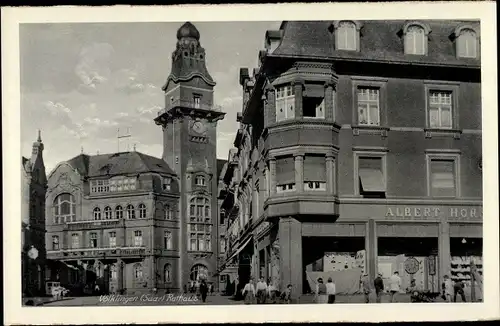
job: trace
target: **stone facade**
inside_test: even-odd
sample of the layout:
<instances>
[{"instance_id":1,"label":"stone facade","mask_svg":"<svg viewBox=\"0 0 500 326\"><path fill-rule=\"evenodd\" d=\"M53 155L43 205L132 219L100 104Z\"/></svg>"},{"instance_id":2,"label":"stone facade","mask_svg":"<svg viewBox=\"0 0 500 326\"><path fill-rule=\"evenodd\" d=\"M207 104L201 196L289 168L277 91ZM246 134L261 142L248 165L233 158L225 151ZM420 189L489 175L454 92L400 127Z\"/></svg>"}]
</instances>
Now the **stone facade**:
<instances>
[{"instance_id":1,"label":"stone facade","mask_svg":"<svg viewBox=\"0 0 500 326\"><path fill-rule=\"evenodd\" d=\"M437 259L438 270L431 276L438 280L451 272L450 256L463 256L464 249L455 244L457 239L478 243L482 241L481 101L479 36L479 23L454 21L408 23L401 21L379 22L342 21L338 22L284 22L279 30L266 33L266 49L259 52L259 65L251 75L246 67L240 70L240 80L243 90L243 106L238 118L240 125L234 144L237 149L229 158L233 162L225 177L226 191L221 207L228 207L229 263L240 262L245 253L262 262L240 274L246 281L250 276L272 278L282 290L289 283L298 294L306 290L305 265L311 263L312 254L303 250L306 239L340 239L346 251L366 250L366 270L372 278L377 274L381 256L395 254L386 239L405 239L411 241L436 243L418 254ZM425 31L420 36L424 48L413 48L407 44L409 27ZM354 36L352 44L339 41L349 27ZM276 265L277 258L264 258L270 246L275 253L279 247L279 269ZM466 249L469 255L482 255L477 245ZM475 53L463 53L463 42L474 48ZM408 256L417 255L401 249ZM432 30L432 39L426 36Z\"/></svg>"},{"instance_id":2,"label":"stone facade","mask_svg":"<svg viewBox=\"0 0 500 326\"><path fill-rule=\"evenodd\" d=\"M217 287L219 282L215 275L217 268L219 239L218 230L219 209L217 204L218 172L222 166L216 158L217 121L223 118L225 114L213 104L213 94L215 83L205 67L205 51L199 42L200 36L195 26L190 23L186 23L179 28L177 35L177 46L172 55L172 69L163 88L165 95L165 107L154 121L163 128L163 157L180 177L179 182L179 206L180 210L179 233L187 235L179 244L179 253L180 257L178 269L182 286L198 281L203 278Z\"/></svg>"},{"instance_id":3,"label":"stone facade","mask_svg":"<svg viewBox=\"0 0 500 326\"><path fill-rule=\"evenodd\" d=\"M22 285L23 295L29 296L42 295L45 291L45 268L46 264L45 227L45 198L47 187L47 182L43 157L43 152L44 148L39 131L38 140L33 143L32 154L30 158L22 158L21 188L22 192L21 210L22 220L22 254Z\"/></svg>"}]
</instances>

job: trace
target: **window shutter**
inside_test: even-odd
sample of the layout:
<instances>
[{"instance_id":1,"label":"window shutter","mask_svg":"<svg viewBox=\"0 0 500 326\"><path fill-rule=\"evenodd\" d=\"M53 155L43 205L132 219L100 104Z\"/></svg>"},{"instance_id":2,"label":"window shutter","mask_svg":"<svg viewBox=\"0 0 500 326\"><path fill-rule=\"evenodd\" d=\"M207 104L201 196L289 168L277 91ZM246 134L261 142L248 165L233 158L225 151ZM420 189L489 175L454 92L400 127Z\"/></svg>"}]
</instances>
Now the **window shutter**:
<instances>
[{"instance_id":1,"label":"window shutter","mask_svg":"<svg viewBox=\"0 0 500 326\"><path fill-rule=\"evenodd\" d=\"M281 157L276 160L276 175L277 185L295 183L295 172L294 159L291 155L286 157Z\"/></svg>"},{"instance_id":2,"label":"window shutter","mask_svg":"<svg viewBox=\"0 0 500 326\"><path fill-rule=\"evenodd\" d=\"M358 172L361 184L360 192L386 192L384 178L382 167L382 158L378 157L360 157L358 160Z\"/></svg>"},{"instance_id":3,"label":"window shutter","mask_svg":"<svg viewBox=\"0 0 500 326\"><path fill-rule=\"evenodd\" d=\"M313 84L307 84L306 83L305 88L303 95L305 97L318 97L323 98L325 94L325 88L323 85Z\"/></svg>"},{"instance_id":4,"label":"window shutter","mask_svg":"<svg viewBox=\"0 0 500 326\"><path fill-rule=\"evenodd\" d=\"M317 155L306 155L304 158L304 181L313 181L326 182L326 163L325 156Z\"/></svg>"},{"instance_id":5,"label":"window shutter","mask_svg":"<svg viewBox=\"0 0 500 326\"><path fill-rule=\"evenodd\" d=\"M454 165L454 161L446 160L434 160L431 165L432 173L431 179L432 193L433 196L455 196L456 194L455 180Z\"/></svg>"}]
</instances>

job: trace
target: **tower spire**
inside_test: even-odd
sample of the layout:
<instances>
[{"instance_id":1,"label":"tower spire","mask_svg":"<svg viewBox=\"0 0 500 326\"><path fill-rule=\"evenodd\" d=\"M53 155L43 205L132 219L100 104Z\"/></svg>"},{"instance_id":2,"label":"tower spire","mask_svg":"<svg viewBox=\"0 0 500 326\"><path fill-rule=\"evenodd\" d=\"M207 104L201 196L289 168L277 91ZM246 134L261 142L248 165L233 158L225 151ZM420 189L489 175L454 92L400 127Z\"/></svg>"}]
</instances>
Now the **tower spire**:
<instances>
[{"instance_id":1,"label":"tower spire","mask_svg":"<svg viewBox=\"0 0 500 326\"><path fill-rule=\"evenodd\" d=\"M38 135L37 142L41 143L42 142L41 135L41 131L42 130L38 129Z\"/></svg>"}]
</instances>

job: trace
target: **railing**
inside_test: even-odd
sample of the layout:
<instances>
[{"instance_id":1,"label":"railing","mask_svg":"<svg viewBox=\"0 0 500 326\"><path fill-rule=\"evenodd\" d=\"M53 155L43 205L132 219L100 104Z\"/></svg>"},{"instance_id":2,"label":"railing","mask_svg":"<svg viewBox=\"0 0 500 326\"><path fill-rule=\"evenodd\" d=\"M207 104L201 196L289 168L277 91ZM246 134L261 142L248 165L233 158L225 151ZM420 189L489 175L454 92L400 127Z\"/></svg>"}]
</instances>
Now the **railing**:
<instances>
[{"instance_id":1,"label":"railing","mask_svg":"<svg viewBox=\"0 0 500 326\"><path fill-rule=\"evenodd\" d=\"M71 258L94 257L101 257L105 256L108 257L131 256L137 256L144 255L146 251L145 247L102 247L98 248L83 248L52 250L47 251L48 258Z\"/></svg>"},{"instance_id":2,"label":"railing","mask_svg":"<svg viewBox=\"0 0 500 326\"><path fill-rule=\"evenodd\" d=\"M179 98L178 100L172 101L170 104L170 108L178 107L182 107L194 109L198 109L202 110L211 111L222 112L222 107L218 105L209 105L201 103L196 104L192 101L180 100Z\"/></svg>"}]
</instances>

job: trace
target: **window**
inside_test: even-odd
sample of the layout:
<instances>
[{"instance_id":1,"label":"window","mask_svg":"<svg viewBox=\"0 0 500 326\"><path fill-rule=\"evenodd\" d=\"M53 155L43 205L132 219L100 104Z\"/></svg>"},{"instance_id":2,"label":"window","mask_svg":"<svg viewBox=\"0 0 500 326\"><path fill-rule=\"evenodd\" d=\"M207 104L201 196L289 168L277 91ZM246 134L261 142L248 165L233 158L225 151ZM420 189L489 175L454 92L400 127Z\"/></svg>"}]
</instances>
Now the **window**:
<instances>
[{"instance_id":1,"label":"window","mask_svg":"<svg viewBox=\"0 0 500 326\"><path fill-rule=\"evenodd\" d=\"M169 178L163 178L162 189L165 191L170 191L171 189L171 180L173 179Z\"/></svg>"},{"instance_id":2,"label":"window","mask_svg":"<svg viewBox=\"0 0 500 326\"><path fill-rule=\"evenodd\" d=\"M342 21L338 24L336 37L337 43L337 50L346 50L357 51L357 30L356 26L353 22L347 21Z\"/></svg>"},{"instance_id":3,"label":"window","mask_svg":"<svg viewBox=\"0 0 500 326\"><path fill-rule=\"evenodd\" d=\"M295 95L293 86L284 86L276 88L276 120L277 122L289 119L293 119L295 116Z\"/></svg>"},{"instance_id":4,"label":"window","mask_svg":"<svg viewBox=\"0 0 500 326\"><path fill-rule=\"evenodd\" d=\"M110 190L109 180L95 180L91 181L91 192L96 193L107 192L111 191Z\"/></svg>"},{"instance_id":5,"label":"window","mask_svg":"<svg viewBox=\"0 0 500 326\"><path fill-rule=\"evenodd\" d=\"M226 239L223 237L221 237L220 240L220 253L225 253L226 249Z\"/></svg>"},{"instance_id":6,"label":"window","mask_svg":"<svg viewBox=\"0 0 500 326\"><path fill-rule=\"evenodd\" d=\"M326 182L308 181L309 182L304 182L304 189L310 191L318 190L319 191L325 191L326 189Z\"/></svg>"},{"instance_id":7,"label":"window","mask_svg":"<svg viewBox=\"0 0 500 326\"><path fill-rule=\"evenodd\" d=\"M280 157L276 159L276 184L277 190L276 188L277 193L290 192L296 190L295 181L295 168L294 157L290 155L291 156L286 156Z\"/></svg>"},{"instance_id":8,"label":"window","mask_svg":"<svg viewBox=\"0 0 500 326\"><path fill-rule=\"evenodd\" d=\"M426 33L423 27L418 25L409 25L406 30L404 42L405 52L406 54L419 55L424 55L426 52L426 40L427 38Z\"/></svg>"},{"instance_id":9,"label":"window","mask_svg":"<svg viewBox=\"0 0 500 326\"><path fill-rule=\"evenodd\" d=\"M457 157L448 157L445 156L441 157L429 157L430 178L429 183L430 196L435 197L457 197L458 190L457 187L457 177L458 179L456 163L457 165Z\"/></svg>"},{"instance_id":10,"label":"window","mask_svg":"<svg viewBox=\"0 0 500 326\"><path fill-rule=\"evenodd\" d=\"M326 159L325 155L315 154L306 154L304 157L303 172L304 190L309 191L326 191Z\"/></svg>"},{"instance_id":11,"label":"window","mask_svg":"<svg viewBox=\"0 0 500 326\"><path fill-rule=\"evenodd\" d=\"M144 244L141 243L143 242L142 231L134 231L134 246L139 247L140 247Z\"/></svg>"},{"instance_id":12,"label":"window","mask_svg":"<svg viewBox=\"0 0 500 326\"><path fill-rule=\"evenodd\" d=\"M94 220L101 220L101 212L100 208L96 207L95 209L94 207L93 214Z\"/></svg>"},{"instance_id":13,"label":"window","mask_svg":"<svg viewBox=\"0 0 500 326\"><path fill-rule=\"evenodd\" d=\"M359 194L366 198L385 198L386 187L385 172L385 155L366 155L363 153L356 155L357 159L357 184L358 194Z\"/></svg>"},{"instance_id":14,"label":"window","mask_svg":"<svg viewBox=\"0 0 500 326\"><path fill-rule=\"evenodd\" d=\"M142 281L143 277L143 269L141 264L138 263L134 265L134 277L136 281Z\"/></svg>"},{"instance_id":15,"label":"window","mask_svg":"<svg viewBox=\"0 0 500 326\"><path fill-rule=\"evenodd\" d=\"M165 207L165 219L167 220L171 220L172 218L172 212L171 208L169 204L166 204Z\"/></svg>"},{"instance_id":16,"label":"window","mask_svg":"<svg viewBox=\"0 0 500 326\"><path fill-rule=\"evenodd\" d=\"M477 58L477 36L476 32L472 29L468 28L460 29L456 42L457 42L457 56L465 58Z\"/></svg>"},{"instance_id":17,"label":"window","mask_svg":"<svg viewBox=\"0 0 500 326\"><path fill-rule=\"evenodd\" d=\"M135 211L134 206L130 204L131 205L127 205L127 219L135 219Z\"/></svg>"},{"instance_id":18,"label":"window","mask_svg":"<svg viewBox=\"0 0 500 326\"><path fill-rule=\"evenodd\" d=\"M89 243L91 248L97 248L98 246L97 237L97 233L92 232L91 234L90 232L90 238L89 236L90 243Z\"/></svg>"},{"instance_id":19,"label":"window","mask_svg":"<svg viewBox=\"0 0 500 326\"><path fill-rule=\"evenodd\" d=\"M452 128L453 101L452 95L452 91L439 91L431 90L429 93L428 110L429 128Z\"/></svg>"},{"instance_id":20,"label":"window","mask_svg":"<svg viewBox=\"0 0 500 326\"><path fill-rule=\"evenodd\" d=\"M109 247L116 247L116 232L109 232Z\"/></svg>"},{"instance_id":21,"label":"window","mask_svg":"<svg viewBox=\"0 0 500 326\"><path fill-rule=\"evenodd\" d=\"M59 250L60 246L59 245L59 236L52 236L52 250Z\"/></svg>"},{"instance_id":22,"label":"window","mask_svg":"<svg viewBox=\"0 0 500 326\"><path fill-rule=\"evenodd\" d=\"M115 215L116 219L122 219L123 217L123 209L120 205L115 208Z\"/></svg>"},{"instance_id":23,"label":"window","mask_svg":"<svg viewBox=\"0 0 500 326\"><path fill-rule=\"evenodd\" d=\"M171 282L171 265L167 263L164 267L164 281L167 282Z\"/></svg>"},{"instance_id":24,"label":"window","mask_svg":"<svg viewBox=\"0 0 500 326\"><path fill-rule=\"evenodd\" d=\"M172 250L173 249L172 240L172 233L169 231L165 231L164 234L164 248L168 250Z\"/></svg>"},{"instance_id":25,"label":"window","mask_svg":"<svg viewBox=\"0 0 500 326\"><path fill-rule=\"evenodd\" d=\"M199 264L197 264L192 267L190 275L190 279L193 281L199 281L203 279L205 279L206 280L208 276L208 269L205 265Z\"/></svg>"},{"instance_id":26,"label":"window","mask_svg":"<svg viewBox=\"0 0 500 326\"><path fill-rule=\"evenodd\" d=\"M120 177L122 178L115 179L110 181L110 191L114 192L117 191L126 191L138 189L136 187L136 178L128 178Z\"/></svg>"},{"instance_id":27,"label":"window","mask_svg":"<svg viewBox=\"0 0 500 326\"><path fill-rule=\"evenodd\" d=\"M324 109L325 111L324 98L322 97L312 97L306 96L304 97L303 98L303 117L312 118L325 118L325 116Z\"/></svg>"},{"instance_id":28,"label":"window","mask_svg":"<svg viewBox=\"0 0 500 326\"><path fill-rule=\"evenodd\" d=\"M196 176L195 180L195 184L198 186L205 186L206 184L205 177L203 176Z\"/></svg>"},{"instance_id":29,"label":"window","mask_svg":"<svg viewBox=\"0 0 500 326\"><path fill-rule=\"evenodd\" d=\"M105 219L112 219L112 209L108 206L106 207L105 207L104 211L104 215Z\"/></svg>"},{"instance_id":30,"label":"window","mask_svg":"<svg viewBox=\"0 0 500 326\"><path fill-rule=\"evenodd\" d=\"M358 125L369 125L380 126L380 91L378 88L366 87L358 87L357 92L358 121Z\"/></svg>"},{"instance_id":31,"label":"window","mask_svg":"<svg viewBox=\"0 0 500 326\"><path fill-rule=\"evenodd\" d=\"M210 239L211 233L211 227L210 200L203 197L198 197L191 199L190 222L188 225L189 232L189 250L194 251L209 251L211 247Z\"/></svg>"},{"instance_id":32,"label":"window","mask_svg":"<svg viewBox=\"0 0 500 326\"><path fill-rule=\"evenodd\" d=\"M71 237L72 239L72 248L74 249L78 249L80 247L79 240L79 234L75 233L73 233Z\"/></svg>"},{"instance_id":33,"label":"window","mask_svg":"<svg viewBox=\"0 0 500 326\"><path fill-rule=\"evenodd\" d=\"M64 193L57 196L54 201L54 222L55 224L74 221L76 220L76 207L75 200L74 196L68 193Z\"/></svg>"},{"instance_id":34,"label":"window","mask_svg":"<svg viewBox=\"0 0 500 326\"><path fill-rule=\"evenodd\" d=\"M146 211L146 207L145 205L141 203L138 208L139 208L139 218L144 219L145 219L147 215L146 216L147 209Z\"/></svg>"},{"instance_id":35,"label":"window","mask_svg":"<svg viewBox=\"0 0 500 326\"><path fill-rule=\"evenodd\" d=\"M199 95L195 95L193 98L194 109L195 108L200 108L201 104L201 99Z\"/></svg>"}]
</instances>

